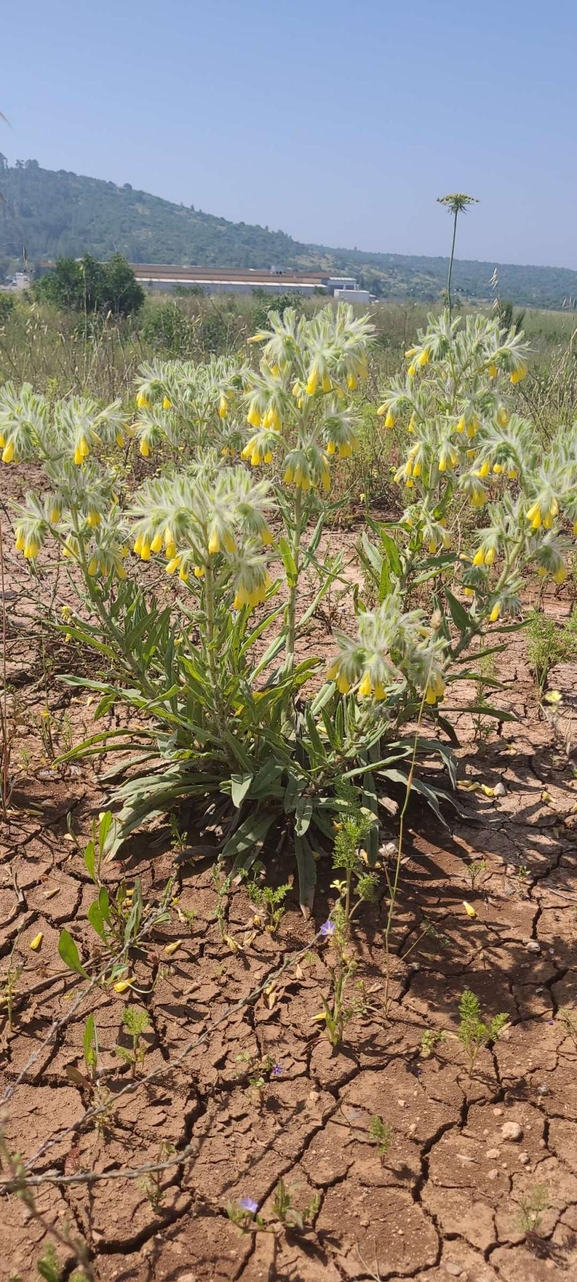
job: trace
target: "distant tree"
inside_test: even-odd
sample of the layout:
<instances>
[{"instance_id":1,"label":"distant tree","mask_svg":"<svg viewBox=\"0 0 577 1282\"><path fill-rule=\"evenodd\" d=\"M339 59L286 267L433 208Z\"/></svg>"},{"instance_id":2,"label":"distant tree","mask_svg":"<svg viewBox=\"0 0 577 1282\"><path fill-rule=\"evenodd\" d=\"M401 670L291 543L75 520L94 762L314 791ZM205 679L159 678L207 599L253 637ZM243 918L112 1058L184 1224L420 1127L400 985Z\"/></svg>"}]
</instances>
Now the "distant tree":
<instances>
[{"instance_id":1,"label":"distant tree","mask_svg":"<svg viewBox=\"0 0 577 1282\"><path fill-rule=\"evenodd\" d=\"M66 310L90 313L110 313L120 316L127 316L139 310L144 301L145 295L132 270L124 258L117 254L107 263L100 263L90 255L86 255L80 260L69 258L59 258L54 269L37 281L34 287L36 296Z\"/></svg>"}]
</instances>

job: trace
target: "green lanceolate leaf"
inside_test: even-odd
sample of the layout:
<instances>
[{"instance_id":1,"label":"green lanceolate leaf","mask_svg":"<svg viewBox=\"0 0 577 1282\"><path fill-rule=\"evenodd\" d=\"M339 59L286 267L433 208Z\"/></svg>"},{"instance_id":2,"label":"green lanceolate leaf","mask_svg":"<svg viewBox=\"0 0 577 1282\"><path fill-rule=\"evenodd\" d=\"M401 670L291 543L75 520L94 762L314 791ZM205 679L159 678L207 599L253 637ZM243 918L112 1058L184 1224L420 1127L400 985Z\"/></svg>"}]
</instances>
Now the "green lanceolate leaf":
<instances>
[{"instance_id":1,"label":"green lanceolate leaf","mask_svg":"<svg viewBox=\"0 0 577 1282\"><path fill-rule=\"evenodd\" d=\"M233 803L237 809L240 809L253 781L253 773L247 774L233 774L231 777L231 795Z\"/></svg>"},{"instance_id":2,"label":"green lanceolate leaf","mask_svg":"<svg viewBox=\"0 0 577 1282\"><path fill-rule=\"evenodd\" d=\"M76 944L68 931L64 929L61 932L58 944L58 951L61 958L67 967L82 976L84 979L90 978L81 963L79 952Z\"/></svg>"}]
</instances>

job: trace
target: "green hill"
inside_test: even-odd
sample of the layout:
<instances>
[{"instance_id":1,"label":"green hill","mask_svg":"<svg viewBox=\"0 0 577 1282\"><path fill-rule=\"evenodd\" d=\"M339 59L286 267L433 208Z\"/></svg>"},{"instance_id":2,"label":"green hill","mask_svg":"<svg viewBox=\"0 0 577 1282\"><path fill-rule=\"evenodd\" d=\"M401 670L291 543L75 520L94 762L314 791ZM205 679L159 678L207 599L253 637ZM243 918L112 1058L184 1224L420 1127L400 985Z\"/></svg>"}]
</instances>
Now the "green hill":
<instances>
[{"instance_id":1,"label":"green hill","mask_svg":"<svg viewBox=\"0 0 577 1282\"><path fill-rule=\"evenodd\" d=\"M131 261L261 268L321 268L355 275L363 285L377 295L387 298L435 301L445 286L448 259L364 252L299 243L281 231L230 221L124 186L67 172L42 169L36 161L17 162L12 168L0 154L0 270L15 266L24 249L32 262L64 256L76 257L88 252L104 260L117 250ZM577 303L577 272L566 269L498 264L499 296L512 299L518 305L559 308ZM455 265L454 286L468 300L486 300L492 297L490 282L496 263L459 260Z\"/></svg>"}]
</instances>

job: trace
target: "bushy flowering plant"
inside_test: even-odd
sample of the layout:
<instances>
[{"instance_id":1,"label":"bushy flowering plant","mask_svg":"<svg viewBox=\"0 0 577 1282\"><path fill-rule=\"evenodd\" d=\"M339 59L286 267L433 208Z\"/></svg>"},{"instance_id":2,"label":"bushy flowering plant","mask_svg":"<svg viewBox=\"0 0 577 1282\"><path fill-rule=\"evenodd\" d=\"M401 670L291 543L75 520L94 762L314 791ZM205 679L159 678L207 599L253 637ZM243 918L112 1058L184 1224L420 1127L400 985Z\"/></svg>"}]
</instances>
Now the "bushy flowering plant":
<instances>
[{"instance_id":1,"label":"bushy flowering plant","mask_svg":"<svg viewBox=\"0 0 577 1282\"><path fill-rule=\"evenodd\" d=\"M122 701L139 713L138 729L107 730L75 749L74 753L128 749L140 766L118 789L117 843L139 823L191 800L197 821L218 834L221 852L249 868L276 824L294 840L303 904L311 904L318 850L332 841L335 821L360 810L367 819L365 845L370 857L377 852L381 790L410 777L437 810L438 796L414 774L415 735L403 738L406 722L428 720L451 731L439 708L459 657L487 619L518 610L518 573L530 561L556 575L566 552L561 516L577 520L574 445L561 435L544 463L527 425L512 415L505 387L525 369L526 350L519 336L502 334L493 320L433 321L411 354L408 376L387 389L383 411L386 428L405 421L408 457L397 473L410 501L395 529L376 528L377 543L364 536L359 552L378 601L358 604L349 632L337 633L330 667L312 653L299 658L298 641L343 566L342 557L319 560L320 537L329 512L332 470L355 450L358 414L354 393L366 370L371 324L344 306L321 310L312 319L271 312L268 329L254 336L258 362L212 360L201 366L174 361L142 369L132 416L118 402L104 409L85 397L51 404L27 387L0 391L0 433L4 462L42 462L47 486L15 510L16 547L33 563L48 539L59 549L81 602L65 621L67 636L93 648L103 666L93 679L68 678L100 691L99 715ZM489 518L469 551L462 534L462 510L482 500ZM137 558L167 571L150 590L135 571ZM320 585L300 610L302 576L313 566ZM135 450L154 473L137 486L130 465ZM455 778L446 743L428 738L416 750L438 750ZM431 601L410 602L416 583L434 581Z\"/></svg>"},{"instance_id":2,"label":"bushy flowering plant","mask_svg":"<svg viewBox=\"0 0 577 1282\"><path fill-rule=\"evenodd\" d=\"M514 388L527 374L527 347L522 334L501 329L498 319L477 315L450 321L447 313L434 318L407 354L408 370L388 387L379 410L386 428L399 428L404 458L394 478L404 491L405 507L397 527L395 578L402 587L417 572L440 576L469 599L468 631L480 630L485 621L517 616L521 612L520 591L523 571L530 568L560 584L567 575L567 560L577 528L577 426L559 429L545 448L537 432L515 411ZM478 512L478 528L472 533L469 510ZM462 613L453 605L452 616Z\"/></svg>"}]
</instances>

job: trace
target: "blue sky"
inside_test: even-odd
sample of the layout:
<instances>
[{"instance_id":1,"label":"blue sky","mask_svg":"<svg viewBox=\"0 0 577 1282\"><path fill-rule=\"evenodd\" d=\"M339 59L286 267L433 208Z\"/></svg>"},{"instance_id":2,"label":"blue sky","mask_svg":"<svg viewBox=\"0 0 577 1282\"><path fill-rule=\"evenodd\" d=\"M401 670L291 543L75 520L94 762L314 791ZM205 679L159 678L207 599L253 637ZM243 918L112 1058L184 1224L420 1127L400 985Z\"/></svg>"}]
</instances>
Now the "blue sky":
<instances>
[{"instance_id":1,"label":"blue sky","mask_svg":"<svg viewBox=\"0 0 577 1282\"><path fill-rule=\"evenodd\" d=\"M0 149L12 163L18 158L132 185L227 218L282 228L299 240L401 253L447 254L450 220L434 198L454 189L469 192L481 200L460 224L458 257L577 267L577 196L576 135L577 7L574 0L411 0L162 0L30 0L3 6L0 105L12 128L0 124Z\"/></svg>"}]
</instances>

